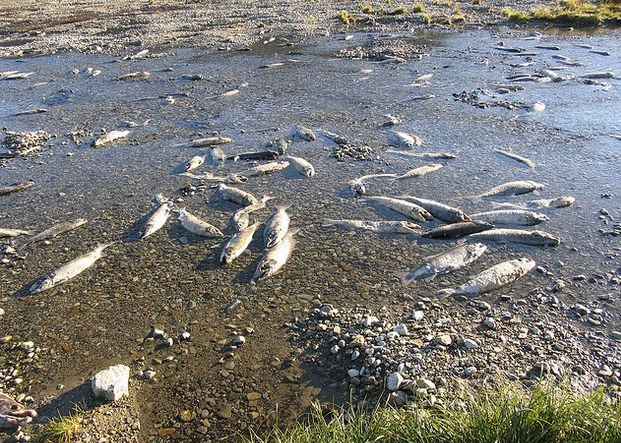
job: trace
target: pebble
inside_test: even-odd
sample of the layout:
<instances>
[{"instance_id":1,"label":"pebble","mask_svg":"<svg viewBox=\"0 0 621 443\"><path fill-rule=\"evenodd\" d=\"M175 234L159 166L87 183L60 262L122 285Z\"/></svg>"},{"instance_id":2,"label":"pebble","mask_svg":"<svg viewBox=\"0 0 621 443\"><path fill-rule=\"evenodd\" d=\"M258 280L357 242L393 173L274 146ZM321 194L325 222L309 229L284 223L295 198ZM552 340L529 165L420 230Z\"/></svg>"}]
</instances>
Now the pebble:
<instances>
[{"instance_id":1,"label":"pebble","mask_svg":"<svg viewBox=\"0 0 621 443\"><path fill-rule=\"evenodd\" d=\"M5 315L5 310L2 308L0 308L0 317Z\"/></svg>"},{"instance_id":2,"label":"pebble","mask_svg":"<svg viewBox=\"0 0 621 443\"><path fill-rule=\"evenodd\" d=\"M33 350L34 348L34 343L31 341L25 341L27 342L22 342L19 346L20 349L25 350Z\"/></svg>"},{"instance_id":3,"label":"pebble","mask_svg":"<svg viewBox=\"0 0 621 443\"><path fill-rule=\"evenodd\" d=\"M183 422L188 422L192 420L192 415L191 411L187 410L183 410L179 415L179 420Z\"/></svg>"},{"instance_id":4,"label":"pebble","mask_svg":"<svg viewBox=\"0 0 621 443\"><path fill-rule=\"evenodd\" d=\"M430 380L424 378L420 378L416 380L416 386L419 388L423 389L434 390L436 389L436 385Z\"/></svg>"},{"instance_id":5,"label":"pebble","mask_svg":"<svg viewBox=\"0 0 621 443\"><path fill-rule=\"evenodd\" d=\"M449 334L443 334L436 337L435 336L434 343L436 344L444 346L449 346L452 344L452 340Z\"/></svg>"},{"instance_id":6,"label":"pebble","mask_svg":"<svg viewBox=\"0 0 621 443\"><path fill-rule=\"evenodd\" d=\"M495 330L497 326L496 323L496 322L493 317L486 317L483 322L483 325L487 327L488 329Z\"/></svg>"},{"instance_id":7,"label":"pebble","mask_svg":"<svg viewBox=\"0 0 621 443\"><path fill-rule=\"evenodd\" d=\"M349 377L352 378L358 377L360 375L360 371L357 369L351 369L347 371Z\"/></svg>"},{"instance_id":8,"label":"pebble","mask_svg":"<svg viewBox=\"0 0 621 443\"><path fill-rule=\"evenodd\" d=\"M423 319L424 317L424 312L421 310L416 310L412 312L412 317L415 321L419 321Z\"/></svg>"},{"instance_id":9,"label":"pebble","mask_svg":"<svg viewBox=\"0 0 621 443\"><path fill-rule=\"evenodd\" d=\"M393 331L400 335L404 335L408 334L408 329L406 325L402 323L393 327Z\"/></svg>"},{"instance_id":10,"label":"pebble","mask_svg":"<svg viewBox=\"0 0 621 443\"><path fill-rule=\"evenodd\" d=\"M103 397L110 401L115 401L123 397L129 395L128 387L130 368L124 365L114 365L98 373L91 379L91 387L93 392L96 397Z\"/></svg>"},{"instance_id":11,"label":"pebble","mask_svg":"<svg viewBox=\"0 0 621 443\"><path fill-rule=\"evenodd\" d=\"M393 372L395 373L390 374L387 379L387 389L391 391L395 391L399 389L404 380L403 376L397 372Z\"/></svg>"},{"instance_id":12,"label":"pebble","mask_svg":"<svg viewBox=\"0 0 621 443\"><path fill-rule=\"evenodd\" d=\"M479 347L479 345L475 340L469 339L464 339L463 342L464 347L469 350L474 349Z\"/></svg>"}]
</instances>

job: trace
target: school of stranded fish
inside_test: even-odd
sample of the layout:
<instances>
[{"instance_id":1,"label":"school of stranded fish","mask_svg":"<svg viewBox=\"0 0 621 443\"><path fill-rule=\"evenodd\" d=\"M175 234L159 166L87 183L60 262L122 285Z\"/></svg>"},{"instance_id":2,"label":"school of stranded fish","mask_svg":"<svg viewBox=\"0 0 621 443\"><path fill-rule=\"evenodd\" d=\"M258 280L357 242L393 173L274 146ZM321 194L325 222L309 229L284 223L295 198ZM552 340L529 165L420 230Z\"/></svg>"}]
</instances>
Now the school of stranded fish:
<instances>
[{"instance_id":1,"label":"school of stranded fish","mask_svg":"<svg viewBox=\"0 0 621 443\"><path fill-rule=\"evenodd\" d=\"M544 231L496 227L505 225L532 226L549 220L546 215L533 210L568 207L574 203L574 197L534 200L518 203L495 203L496 210L468 215L459 209L436 201L410 196L367 196L366 181L374 179L400 180L420 177L440 169L443 165L432 163L401 173L367 175L348 182L352 195L367 203L382 206L407 217L414 221L397 221L341 220L325 219L322 226L364 230L382 233L416 234L429 239L453 239L466 236L475 243L464 243L448 251L428 258L411 272L399 275L404 284L449 273L473 263L488 249L482 242L514 243L538 246L558 246L560 239ZM205 181L218 183L215 195L242 206L233 215L231 220L236 232L222 247L218 261L227 266L246 250L259 227L259 221L250 225L250 214L266 207L273 197L267 196L258 199L250 193L229 184L247 183L249 177L267 175L292 167L307 178L316 175L313 166L303 158L285 155L291 141L282 137L267 144L267 149L227 156L220 147L230 142L230 138L218 136L192 140L185 146L208 149L205 154L192 157L185 165L182 175ZM250 283L263 280L278 272L285 266L295 246L296 229L291 229L287 207L278 207L264 225L263 234L265 250ZM452 295L474 296L494 290L513 282L533 269L536 264L532 259L521 257L492 266L457 288L440 290L437 295L442 298ZM159 231L174 212L183 227L193 234L205 237L223 237L221 230L187 211L160 194L152 199L155 206L142 227L139 238L143 239ZM89 252L72 260L37 280L29 289L29 294L37 294L69 281L90 267L101 257L105 249L124 240L98 245ZM393 130L388 132L388 144L394 148L386 153L410 157L450 159L456 157L449 153L412 153L413 148L421 145L421 140L413 135ZM35 235L29 231L0 228L0 238L33 235L16 250L20 252L34 243L55 237L88 222L81 218L61 223ZM542 184L527 180L503 183L477 197L491 199L525 194L544 188ZM192 172L206 163L222 168L226 161L271 160L236 174L215 175L208 172L198 176ZM130 131L112 131L93 141L93 147L100 147L126 137ZM294 125L289 135L293 139L311 141L317 139L314 131L301 125ZM0 188L0 196L27 190L34 185L31 181ZM496 151L533 169L535 165L531 160L509 151ZM417 222L426 222L435 218L447 223L425 232ZM338 143L346 138L324 130L321 134Z\"/></svg>"}]
</instances>

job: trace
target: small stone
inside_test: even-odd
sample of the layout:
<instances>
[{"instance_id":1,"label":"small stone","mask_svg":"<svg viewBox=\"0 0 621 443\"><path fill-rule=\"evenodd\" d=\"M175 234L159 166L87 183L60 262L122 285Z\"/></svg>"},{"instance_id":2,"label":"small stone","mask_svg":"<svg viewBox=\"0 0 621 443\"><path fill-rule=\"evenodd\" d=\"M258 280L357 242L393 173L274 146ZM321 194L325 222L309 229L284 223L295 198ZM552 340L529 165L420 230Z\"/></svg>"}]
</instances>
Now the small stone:
<instances>
[{"instance_id":1,"label":"small stone","mask_svg":"<svg viewBox=\"0 0 621 443\"><path fill-rule=\"evenodd\" d=\"M154 338L155 339L166 339L167 337L167 335L163 329L153 326L151 331L150 336Z\"/></svg>"},{"instance_id":2,"label":"small stone","mask_svg":"<svg viewBox=\"0 0 621 443\"><path fill-rule=\"evenodd\" d=\"M190 333L186 331L181 334L180 339L185 341L189 340L191 335L190 334Z\"/></svg>"},{"instance_id":3,"label":"small stone","mask_svg":"<svg viewBox=\"0 0 621 443\"><path fill-rule=\"evenodd\" d=\"M350 378L354 378L359 376L360 375L360 371L357 369L349 369L347 373Z\"/></svg>"},{"instance_id":4,"label":"small stone","mask_svg":"<svg viewBox=\"0 0 621 443\"><path fill-rule=\"evenodd\" d=\"M484 301L479 301L477 305L477 308L482 311L487 311L491 310L491 305L488 303Z\"/></svg>"},{"instance_id":5,"label":"small stone","mask_svg":"<svg viewBox=\"0 0 621 443\"><path fill-rule=\"evenodd\" d=\"M388 400L389 404L395 407L400 407L406 404L407 400L407 396L406 396L405 392L399 390L395 392L391 392Z\"/></svg>"},{"instance_id":6,"label":"small stone","mask_svg":"<svg viewBox=\"0 0 621 443\"><path fill-rule=\"evenodd\" d=\"M0 317L5 315L5 310L2 308L0 308Z\"/></svg>"},{"instance_id":7,"label":"small stone","mask_svg":"<svg viewBox=\"0 0 621 443\"><path fill-rule=\"evenodd\" d=\"M475 340L469 339L464 339L463 342L464 347L469 350L477 348L479 346L477 342Z\"/></svg>"},{"instance_id":8,"label":"small stone","mask_svg":"<svg viewBox=\"0 0 621 443\"><path fill-rule=\"evenodd\" d=\"M192 413L188 410L183 410L179 415L179 420L186 423L192 420Z\"/></svg>"},{"instance_id":9,"label":"small stone","mask_svg":"<svg viewBox=\"0 0 621 443\"><path fill-rule=\"evenodd\" d=\"M230 405L225 403L221 404L217 411L217 415L222 418L227 419L228 419L232 417L232 409Z\"/></svg>"},{"instance_id":10,"label":"small stone","mask_svg":"<svg viewBox=\"0 0 621 443\"><path fill-rule=\"evenodd\" d=\"M333 345L330 350L332 354L337 354L340 350L339 346L337 345Z\"/></svg>"},{"instance_id":11,"label":"small stone","mask_svg":"<svg viewBox=\"0 0 621 443\"><path fill-rule=\"evenodd\" d=\"M423 319L424 317L424 312L421 310L414 310L412 314L412 319L416 321L419 321Z\"/></svg>"},{"instance_id":12,"label":"small stone","mask_svg":"<svg viewBox=\"0 0 621 443\"><path fill-rule=\"evenodd\" d=\"M452 340L449 334L443 334L434 338L434 343L440 345L445 346L449 346L452 344Z\"/></svg>"},{"instance_id":13,"label":"small stone","mask_svg":"<svg viewBox=\"0 0 621 443\"><path fill-rule=\"evenodd\" d=\"M401 323L393 327L393 331L399 334L400 335L404 335L408 334L408 329L406 325Z\"/></svg>"},{"instance_id":14,"label":"small stone","mask_svg":"<svg viewBox=\"0 0 621 443\"><path fill-rule=\"evenodd\" d=\"M419 388L423 389L434 390L436 389L436 385L430 380L423 378L421 378L416 380L416 386Z\"/></svg>"},{"instance_id":15,"label":"small stone","mask_svg":"<svg viewBox=\"0 0 621 443\"><path fill-rule=\"evenodd\" d=\"M146 380L150 380L154 379L156 375L156 371L150 370L143 371L142 378Z\"/></svg>"},{"instance_id":16,"label":"small stone","mask_svg":"<svg viewBox=\"0 0 621 443\"><path fill-rule=\"evenodd\" d=\"M103 397L110 401L115 401L123 397L129 395L128 387L130 368L124 365L114 365L98 373L92 378L91 385L92 391L96 397Z\"/></svg>"},{"instance_id":17,"label":"small stone","mask_svg":"<svg viewBox=\"0 0 621 443\"><path fill-rule=\"evenodd\" d=\"M250 401L256 401L262 398L262 394L258 392L251 392L246 395L247 400Z\"/></svg>"},{"instance_id":18,"label":"small stone","mask_svg":"<svg viewBox=\"0 0 621 443\"><path fill-rule=\"evenodd\" d=\"M319 311L319 315L322 317L326 318L330 318L334 316L335 312L335 310L329 305L324 305L320 307Z\"/></svg>"},{"instance_id":19,"label":"small stone","mask_svg":"<svg viewBox=\"0 0 621 443\"><path fill-rule=\"evenodd\" d=\"M358 349L356 349L352 352L351 356L351 360L354 361L360 356L360 351L359 353Z\"/></svg>"},{"instance_id":20,"label":"small stone","mask_svg":"<svg viewBox=\"0 0 621 443\"><path fill-rule=\"evenodd\" d=\"M28 341L26 342L22 342L19 346L20 349L25 350L30 350L34 349L34 344L32 341Z\"/></svg>"},{"instance_id":21,"label":"small stone","mask_svg":"<svg viewBox=\"0 0 621 443\"><path fill-rule=\"evenodd\" d=\"M393 391L395 391L399 389L404 380L403 376L397 372L393 372L395 373L390 374L387 379L387 386L388 390Z\"/></svg>"},{"instance_id":22,"label":"small stone","mask_svg":"<svg viewBox=\"0 0 621 443\"><path fill-rule=\"evenodd\" d=\"M169 436L173 434L178 430L175 428L159 428L157 432L160 437L161 437Z\"/></svg>"},{"instance_id":23,"label":"small stone","mask_svg":"<svg viewBox=\"0 0 621 443\"><path fill-rule=\"evenodd\" d=\"M483 322L483 325L487 327L488 329L495 330L497 326L496 323L496 322L493 317L486 317Z\"/></svg>"},{"instance_id":24,"label":"small stone","mask_svg":"<svg viewBox=\"0 0 621 443\"><path fill-rule=\"evenodd\" d=\"M367 327L371 326L375 323L379 321L379 320L377 317L369 315L370 316L367 316L359 323L363 326Z\"/></svg>"}]
</instances>

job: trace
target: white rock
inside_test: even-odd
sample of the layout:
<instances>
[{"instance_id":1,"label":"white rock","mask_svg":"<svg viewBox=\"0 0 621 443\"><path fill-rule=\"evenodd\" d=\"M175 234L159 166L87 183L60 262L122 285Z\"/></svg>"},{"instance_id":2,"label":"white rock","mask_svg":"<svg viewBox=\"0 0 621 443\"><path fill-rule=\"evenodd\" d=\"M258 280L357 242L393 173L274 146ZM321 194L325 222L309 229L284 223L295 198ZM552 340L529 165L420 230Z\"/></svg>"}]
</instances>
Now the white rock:
<instances>
[{"instance_id":1,"label":"white rock","mask_svg":"<svg viewBox=\"0 0 621 443\"><path fill-rule=\"evenodd\" d=\"M415 321L419 321L423 319L424 317L424 312L420 310L416 310L412 312L412 317Z\"/></svg>"},{"instance_id":2,"label":"white rock","mask_svg":"<svg viewBox=\"0 0 621 443\"><path fill-rule=\"evenodd\" d=\"M348 376L352 378L357 377L360 375L360 371L356 369L351 369L347 371L348 375Z\"/></svg>"},{"instance_id":3,"label":"white rock","mask_svg":"<svg viewBox=\"0 0 621 443\"><path fill-rule=\"evenodd\" d=\"M400 335L404 335L408 334L408 329L406 325L402 323L401 324L397 324L397 325L393 327L393 331L399 334Z\"/></svg>"},{"instance_id":4,"label":"white rock","mask_svg":"<svg viewBox=\"0 0 621 443\"><path fill-rule=\"evenodd\" d=\"M356 349L352 352L351 356L351 360L354 361L360 356L360 352Z\"/></svg>"},{"instance_id":5,"label":"white rock","mask_svg":"<svg viewBox=\"0 0 621 443\"><path fill-rule=\"evenodd\" d=\"M340 350L339 346L337 345L333 345L331 348L331 353L333 354L337 354Z\"/></svg>"},{"instance_id":6,"label":"white rock","mask_svg":"<svg viewBox=\"0 0 621 443\"><path fill-rule=\"evenodd\" d=\"M129 395L128 385L129 379L130 368L124 365L114 365L98 373L91 379L91 387L93 392L96 397L103 397L110 401L115 401L123 397Z\"/></svg>"},{"instance_id":7,"label":"white rock","mask_svg":"<svg viewBox=\"0 0 621 443\"><path fill-rule=\"evenodd\" d=\"M182 333L180 338L182 339L180 340L189 340L191 335L190 332L188 332L186 331Z\"/></svg>"},{"instance_id":8,"label":"white rock","mask_svg":"<svg viewBox=\"0 0 621 443\"><path fill-rule=\"evenodd\" d=\"M6 311L2 308L0 308L0 316L4 316L5 312Z\"/></svg>"},{"instance_id":9,"label":"white rock","mask_svg":"<svg viewBox=\"0 0 621 443\"><path fill-rule=\"evenodd\" d=\"M363 326L368 327L379 321L379 320L377 317L373 316L368 316L366 317L359 323Z\"/></svg>"},{"instance_id":10,"label":"white rock","mask_svg":"<svg viewBox=\"0 0 621 443\"><path fill-rule=\"evenodd\" d=\"M388 390L393 391L394 391L398 390L402 383L403 383L404 379L402 375L396 372L395 372L391 374L390 374L387 379L387 386Z\"/></svg>"},{"instance_id":11,"label":"white rock","mask_svg":"<svg viewBox=\"0 0 621 443\"><path fill-rule=\"evenodd\" d=\"M436 385L430 380L423 378L419 378L421 379L417 379L416 384L417 387L423 389L434 390L436 389Z\"/></svg>"},{"instance_id":12,"label":"white rock","mask_svg":"<svg viewBox=\"0 0 621 443\"><path fill-rule=\"evenodd\" d=\"M486 317L483 323L487 328L494 330L496 329L496 321L491 317Z\"/></svg>"},{"instance_id":13,"label":"white rock","mask_svg":"<svg viewBox=\"0 0 621 443\"><path fill-rule=\"evenodd\" d=\"M32 341L28 341L26 342L22 342L19 346L20 349L25 350L30 350L34 349L34 344Z\"/></svg>"}]
</instances>

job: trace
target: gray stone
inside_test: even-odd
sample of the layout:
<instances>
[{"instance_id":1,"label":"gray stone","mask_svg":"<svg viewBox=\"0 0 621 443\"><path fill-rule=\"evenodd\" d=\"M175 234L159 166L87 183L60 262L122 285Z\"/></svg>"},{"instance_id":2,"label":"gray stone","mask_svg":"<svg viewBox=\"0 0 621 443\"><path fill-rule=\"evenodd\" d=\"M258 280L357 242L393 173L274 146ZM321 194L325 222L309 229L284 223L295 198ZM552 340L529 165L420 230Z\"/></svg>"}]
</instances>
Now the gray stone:
<instances>
[{"instance_id":1,"label":"gray stone","mask_svg":"<svg viewBox=\"0 0 621 443\"><path fill-rule=\"evenodd\" d=\"M91 379L91 387L93 392L96 397L103 397L110 401L116 401L124 396L128 396L129 392L128 388L130 368L124 365L114 365L98 373Z\"/></svg>"},{"instance_id":2,"label":"gray stone","mask_svg":"<svg viewBox=\"0 0 621 443\"><path fill-rule=\"evenodd\" d=\"M477 342L475 340L469 339L464 339L463 341L463 345L465 348L470 350L473 349L477 348L479 346Z\"/></svg>"},{"instance_id":3,"label":"gray stone","mask_svg":"<svg viewBox=\"0 0 621 443\"><path fill-rule=\"evenodd\" d=\"M399 334L400 335L404 335L408 334L408 329L406 325L401 323L402 324L397 324L397 325L393 327L393 331Z\"/></svg>"},{"instance_id":4,"label":"gray stone","mask_svg":"<svg viewBox=\"0 0 621 443\"><path fill-rule=\"evenodd\" d=\"M358 377L360 375L360 371L356 369L349 369L347 373L350 378Z\"/></svg>"},{"instance_id":5,"label":"gray stone","mask_svg":"<svg viewBox=\"0 0 621 443\"><path fill-rule=\"evenodd\" d=\"M397 372L393 372L395 373L390 374L387 379L387 386L388 390L393 391L397 391L403 382L404 380L403 376Z\"/></svg>"},{"instance_id":6,"label":"gray stone","mask_svg":"<svg viewBox=\"0 0 621 443\"><path fill-rule=\"evenodd\" d=\"M440 345L445 346L449 346L452 344L452 340L449 334L443 334L442 335L436 336L434 339L434 343Z\"/></svg>"},{"instance_id":7,"label":"gray stone","mask_svg":"<svg viewBox=\"0 0 621 443\"><path fill-rule=\"evenodd\" d=\"M497 326L495 321L494 318L490 317L486 317L483 322L483 325L492 330L495 330Z\"/></svg>"},{"instance_id":8,"label":"gray stone","mask_svg":"<svg viewBox=\"0 0 621 443\"><path fill-rule=\"evenodd\" d=\"M430 380L423 378L421 378L416 380L416 386L419 388L423 389L434 390L436 389L436 385Z\"/></svg>"}]
</instances>

